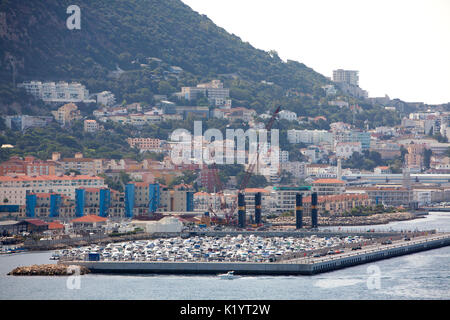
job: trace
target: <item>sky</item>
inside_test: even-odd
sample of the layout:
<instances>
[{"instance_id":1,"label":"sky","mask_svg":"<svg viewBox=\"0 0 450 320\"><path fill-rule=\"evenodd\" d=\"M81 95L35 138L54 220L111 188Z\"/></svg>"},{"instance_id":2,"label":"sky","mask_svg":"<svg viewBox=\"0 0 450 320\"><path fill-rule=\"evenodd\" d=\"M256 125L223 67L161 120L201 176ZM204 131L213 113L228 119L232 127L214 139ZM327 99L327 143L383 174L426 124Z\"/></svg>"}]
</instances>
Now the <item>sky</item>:
<instances>
[{"instance_id":1,"label":"sky","mask_svg":"<svg viewBox=\"0 0 450 320\"><path fill-rule=\"evenodd\" d=\"M379 97L387 95L392 99L397 98L409 102L424 102L428 104L450 103L450 0L274 0L181 0L195 11L208 16L215 24L236 35L253 46L266 51L276 50L281 58L299 61L328 77L332 77L332 71L336 69L359 70L359 86L368 92L370 97Z\"/></svg>"}]
</instances>

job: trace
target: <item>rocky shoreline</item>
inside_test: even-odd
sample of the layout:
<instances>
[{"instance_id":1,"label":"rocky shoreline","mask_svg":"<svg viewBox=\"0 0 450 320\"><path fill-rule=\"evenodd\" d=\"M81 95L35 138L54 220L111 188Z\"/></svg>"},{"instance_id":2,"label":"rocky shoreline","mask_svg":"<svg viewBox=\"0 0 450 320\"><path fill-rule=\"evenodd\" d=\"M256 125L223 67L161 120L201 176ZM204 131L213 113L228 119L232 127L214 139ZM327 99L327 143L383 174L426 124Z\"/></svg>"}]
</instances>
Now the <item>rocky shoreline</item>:
<instances>
[{"instance_id":1,"label":"rocky shoreline","mask_svg":"<svg viewBox=\"0 0 450 320\"><path fill-rule=\"evenodd\" d=\"M74 271L70 267L66 265L52 264L46 264L42 265L22 266L14 269L6 275L21 276L62 276L73 275ZM86 267L80 266L80 275L86 274L90 272Z\"/></svg>"},{"instance_id":2,"label":"rocky shoreline","mask_svg":"<svg viewBox=\"0 0 450 320\"><path fill-rule=\"evenodd\" d=\"M405 221L409 220L425 218L425 216L412 213L408 212L399 212L395 213L390 213L376 214L369 216L338 217L319 217L318 225L323 227L346 226L356 226L377 225L386 224L390 222L399 221ZM274 226L279 225L295 225L295 218L290 216L291 217L280 217L269 220ZM304 217L303 219L305 225L309 225L310 221L310 217Z\"/></svg>"}]
</instances>

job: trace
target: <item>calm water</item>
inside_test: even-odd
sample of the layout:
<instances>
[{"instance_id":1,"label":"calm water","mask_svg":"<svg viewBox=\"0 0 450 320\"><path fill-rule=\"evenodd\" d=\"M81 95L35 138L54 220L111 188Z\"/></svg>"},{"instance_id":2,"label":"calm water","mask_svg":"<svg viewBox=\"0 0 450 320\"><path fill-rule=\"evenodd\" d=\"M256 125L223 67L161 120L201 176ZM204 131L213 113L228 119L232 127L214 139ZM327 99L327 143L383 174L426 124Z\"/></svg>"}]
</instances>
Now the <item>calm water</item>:
<instances>
[{"instance_id":1,"label":"calm water","mask_svg":"<svg viewBox=\"0 0 450 320\"><path fill-rule=\"evenodd\" d=\"M450 299L450 247L433 250L381 261L371 264L357 266L314 276L247 276L232 280L222 280L212 276L146 275L86 275L81 277L80 289L68 289L66 284L68 277L12 277L5 274L20 265L52 263L49 259L51 252L21 254L0 257L0 299L164 299L247 299L296 299ZM390 230L438 229L442 231L450 231L450 213L431 213L427 218L413 221L397 222L382 226L374 226L369 228ZM379 272L378 280L368 269L369 266L378 268Z\"/></svg>"}]
</instances>

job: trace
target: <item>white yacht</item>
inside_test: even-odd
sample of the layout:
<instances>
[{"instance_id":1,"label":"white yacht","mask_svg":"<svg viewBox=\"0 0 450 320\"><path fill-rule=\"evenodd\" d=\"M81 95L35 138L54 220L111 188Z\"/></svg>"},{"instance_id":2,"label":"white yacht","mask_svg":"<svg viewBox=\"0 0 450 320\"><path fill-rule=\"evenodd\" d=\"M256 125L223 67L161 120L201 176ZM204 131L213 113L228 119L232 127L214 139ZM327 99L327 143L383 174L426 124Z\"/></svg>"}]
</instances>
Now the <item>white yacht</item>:
<instances>
[{"instance_id":1,"label":"white yacht","mask_svg":"<svg viewBox=\"0 0 450 320\"><path fill-rule=\"evenodd\" d=\"M220 277L222 279L233 279L238 278L236 277L238 276L234 275L234 271L230 271L225 274L219 274L218 277Z\"/></svg>"}]
</instances>

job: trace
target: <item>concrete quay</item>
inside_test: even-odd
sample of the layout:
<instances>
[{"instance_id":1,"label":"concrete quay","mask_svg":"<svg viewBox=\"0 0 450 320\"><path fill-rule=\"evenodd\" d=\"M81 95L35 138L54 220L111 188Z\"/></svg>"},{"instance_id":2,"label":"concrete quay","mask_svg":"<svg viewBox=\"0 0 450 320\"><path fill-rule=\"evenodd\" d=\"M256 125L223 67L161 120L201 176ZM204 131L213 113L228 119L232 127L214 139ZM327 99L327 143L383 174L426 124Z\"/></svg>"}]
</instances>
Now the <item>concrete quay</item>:
<instances>
[{"instance_id":1,"label":"concrete quay","mask_svg":"<svg viewBox=\"0 0 450 320\"><path fill-rule=\"evenodd\" d=\"M239 275L312 275L394 257L442 247L450 245L450 233L444 233L417 237L408 241L401 240L393 241L392 244L384 245L379 244L368 246L363 249L335 255L315 258L311 257L299 258L277 262L267 263L238 262L140 262L116 261L112 262L102 261L59 261L58 264L77 265L88 268L93 273L142 274L146 273L167 274L213 274L224 273L232 270Z\"/></svg>"}]
</instances>

